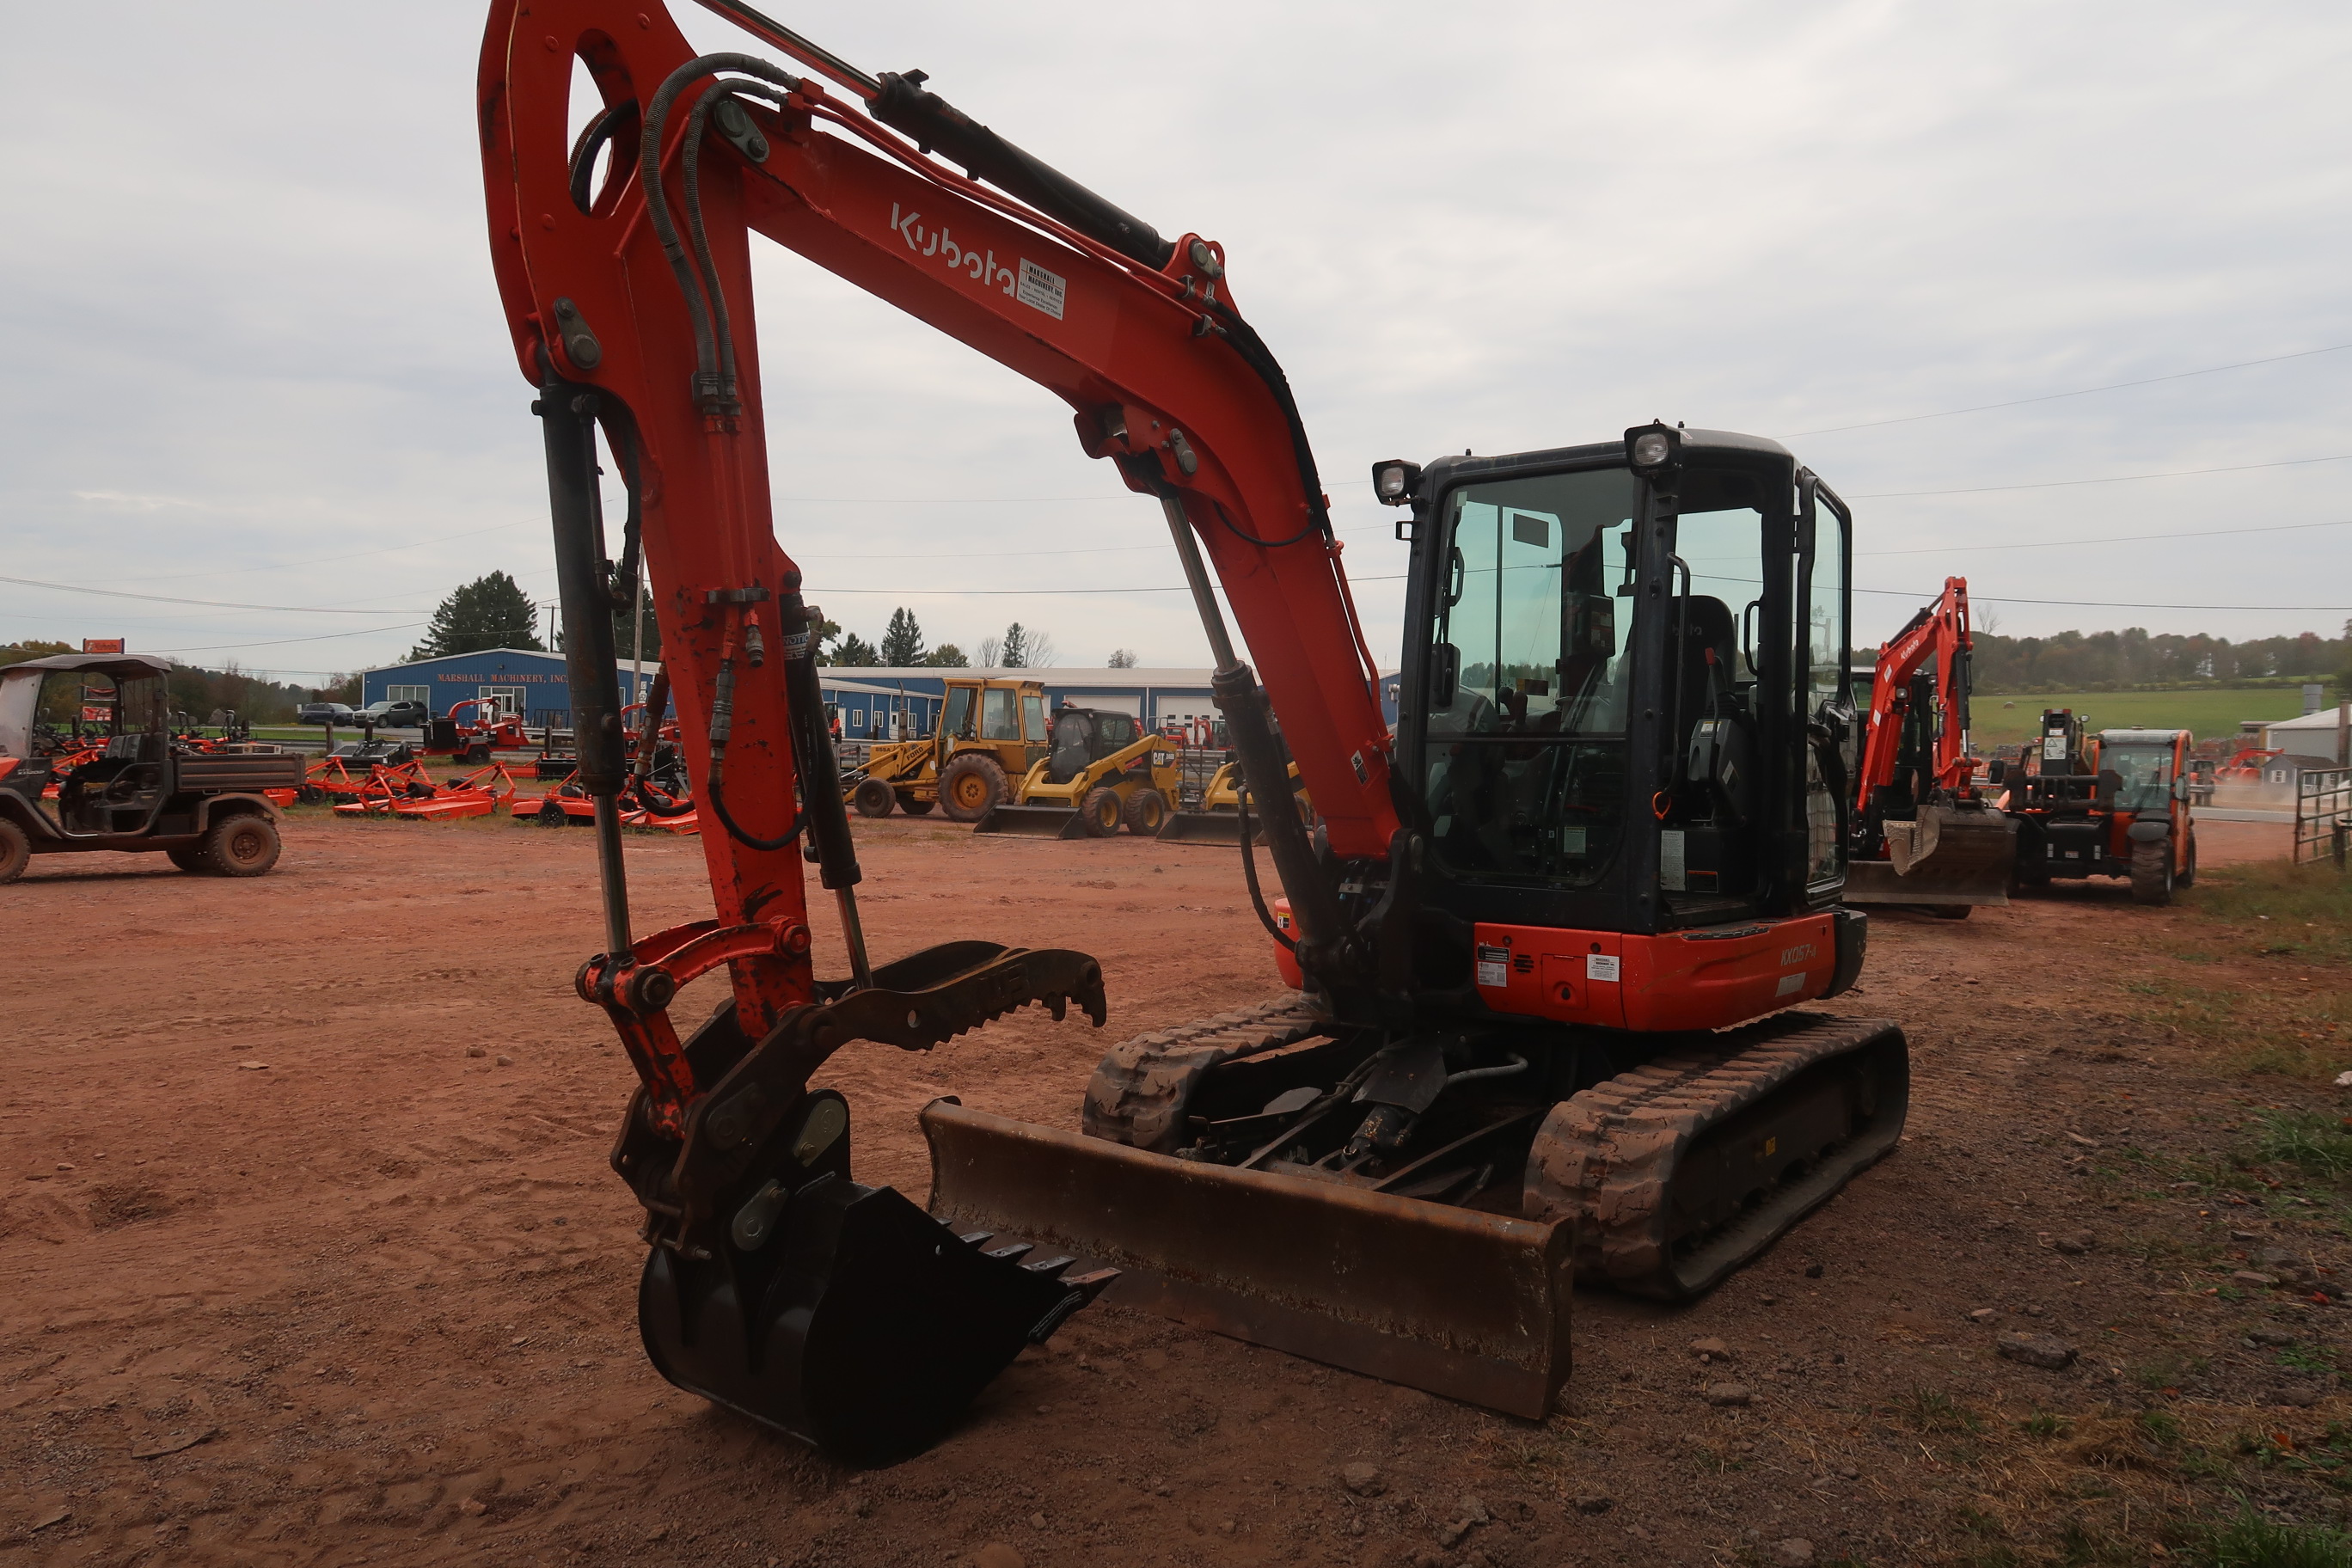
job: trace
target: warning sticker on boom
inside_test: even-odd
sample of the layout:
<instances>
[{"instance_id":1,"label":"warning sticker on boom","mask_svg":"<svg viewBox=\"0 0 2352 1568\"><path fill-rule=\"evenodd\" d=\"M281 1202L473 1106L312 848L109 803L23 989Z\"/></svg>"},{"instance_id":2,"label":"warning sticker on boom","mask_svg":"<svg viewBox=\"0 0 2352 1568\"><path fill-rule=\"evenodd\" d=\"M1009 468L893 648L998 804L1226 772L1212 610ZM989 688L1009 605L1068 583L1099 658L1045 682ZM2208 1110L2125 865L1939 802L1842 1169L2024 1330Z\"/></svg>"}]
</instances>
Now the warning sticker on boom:
<instances>
[{"instance_id":1,"label":"warning sticker on boom","mask_svg":"<svg viewBox=\"0 0 2352 1568\"><path fill-rule=\"evenodd\" d=\"M1057 321L1063 320L1066 288L1066 279L1024 258L1020 262L1016 297L1023 302L1041 310Z\"/></svg>"}]
</instances>

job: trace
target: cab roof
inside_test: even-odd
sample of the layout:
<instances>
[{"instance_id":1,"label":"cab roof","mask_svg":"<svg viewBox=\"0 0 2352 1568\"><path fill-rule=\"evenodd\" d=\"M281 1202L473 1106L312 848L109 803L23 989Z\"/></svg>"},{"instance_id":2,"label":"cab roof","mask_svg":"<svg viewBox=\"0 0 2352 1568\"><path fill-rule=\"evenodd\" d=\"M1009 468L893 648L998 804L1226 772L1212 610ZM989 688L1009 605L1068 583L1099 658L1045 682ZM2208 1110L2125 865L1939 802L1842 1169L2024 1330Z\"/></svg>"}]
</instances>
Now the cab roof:
<instances>
[{"instance_id":1,"label":"cab roof","mask_svg":"<svg viewBox=\"0 0 2352 1568\"><path fill-rule=\"evenodd\" d=\"M80 654L69 653L21 662L0 668L0 675L13 676L19 672L99 674L122 679L167 676L174 667L169 659L143 654Z\"/></svg>"}]
</instances>

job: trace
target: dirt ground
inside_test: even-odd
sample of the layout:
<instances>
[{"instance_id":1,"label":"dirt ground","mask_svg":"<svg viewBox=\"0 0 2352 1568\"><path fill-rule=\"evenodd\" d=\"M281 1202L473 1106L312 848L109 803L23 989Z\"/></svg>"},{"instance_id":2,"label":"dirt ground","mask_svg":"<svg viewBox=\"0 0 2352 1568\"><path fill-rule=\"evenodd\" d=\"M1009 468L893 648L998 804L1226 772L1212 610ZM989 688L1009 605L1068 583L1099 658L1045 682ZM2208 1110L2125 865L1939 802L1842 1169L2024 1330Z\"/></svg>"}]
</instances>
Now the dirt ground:
<instances>
[{"instance_id":1,"label":"dirt ground","mask_svg":"<svg viewBox=\"0 0 2352 1568\"><path fill-rule=\"evenodd\" d=\"M2231 1078L2202 1038L2146 1010L2149 979L2177 971L2189 912L2134 907L2116 883L2068 889L1959 922L1882 915L1861 991L1832 1007L1900 1020L1914 1047L1915 1098L1906 1145L1723 1289L1688 1310L1584 1296L1568 1407L1541 1425L1505 1418L1101 1305L999 1380L960 1433L929 1455L880 1473L845 1472L659 1382L635 1341L635 1208L604 1161L630 1074L569 977L598 942L589 836L509 826L340 822L299 813L276 874L243 883L179 875L156 858L48 858L0 897L9 951L0 986L10 1066L0 1127L0 1563L1412 1564L2150 1562L2243 1495L2288 1518L2340 1520L2347 1401L2334 1372L2346 1216L2327 1190L2227 1175L2231 1136L2267 1106L2342 1114L2326 1080ZM1111 1040L1272 994L1276 979L1228 847L1003 840L900 818L864 825L866 917L878 957L955 934L1085 948L1102 957L1113 997L1108 1030L1023 1016L924 1057L856 1047L832 1064L854 1106L859 1176L925 1190L916 1108L933 1096L1073 1127L1085 1076ZM708 913L698 846L650 835L627 854L643 925ZM2200 834L2205 868L2283 853L2284 828L2212 822ZM2000 1334L2063 1340L2071 1363L2047 1371L1995 1353Z\"/></svg>"}]
</instances>

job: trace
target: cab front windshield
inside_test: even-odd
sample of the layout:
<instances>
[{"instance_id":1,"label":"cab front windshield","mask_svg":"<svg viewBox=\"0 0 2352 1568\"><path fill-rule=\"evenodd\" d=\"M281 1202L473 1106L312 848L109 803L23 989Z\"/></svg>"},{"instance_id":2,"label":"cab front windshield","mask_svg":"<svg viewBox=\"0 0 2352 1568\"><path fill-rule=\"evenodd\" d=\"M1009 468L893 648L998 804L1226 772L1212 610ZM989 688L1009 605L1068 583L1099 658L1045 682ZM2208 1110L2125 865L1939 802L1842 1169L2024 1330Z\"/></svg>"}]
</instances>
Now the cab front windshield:
<instances>
[{"instance_id":1,"label":"cab front windshield","mask_svg":"<svg viewBox=\"0 0 2352 1568\"><path fill-rule=\"evenodd\" d=\"M2114 797L2116 810L2161 813L2169 810L2173 754L2169 745L2123 744L2101 746L2100 770L2115 772L2120 781Z\"/></svg>"},{"instance_id":2,"label":"cab front windshield","mask_svg":"<svg viewBox=\"0 0 2352 1568\"><path fill-rule=\"evenodd\" d=\"M1636 488L1629 470L1612 468L1470 484L1450 492L1442 506L1444 574L1436 601L1433 668L1423 766L1436 853L1456 871L1587 884L1600 878L1614 850L1623 813L1631 616L1632 545Z\"/></svg>"}]
</instances>

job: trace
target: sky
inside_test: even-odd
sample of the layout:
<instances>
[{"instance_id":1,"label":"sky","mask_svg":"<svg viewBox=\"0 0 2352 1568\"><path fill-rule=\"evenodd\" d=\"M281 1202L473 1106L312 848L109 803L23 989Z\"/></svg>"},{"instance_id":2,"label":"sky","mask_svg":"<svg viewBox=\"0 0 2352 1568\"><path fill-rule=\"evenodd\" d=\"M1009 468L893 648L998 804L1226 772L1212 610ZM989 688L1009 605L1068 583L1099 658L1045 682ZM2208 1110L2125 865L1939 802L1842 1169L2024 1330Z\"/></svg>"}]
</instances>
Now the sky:
<instances>
[{"instance_id":1,"label":"sky","mask_svg":"<svg viewBox=\"0 0 2352 1568\"><path fill-rule=\"evenodd\" d=\"M1195 229L1225 245L1232 295L1286 365L1325 475L1375 652L1396 658L1404 552L1364 478L1371 460L1600 441L1654 417L1782 438L1857 509L1856 643L1876 643L1955 573L1969 578L1980 624L2011 635L2132 626L2241 637L2339 629L2352 614L2351 9L2313 3L1919 6L1869 0L1739 5L1258 4L1194 8L770 1L770 13L868 70L924 68L950 101L1171 235ZM471 115L482 6L408 0L395 10L252 0L230 8L34 6L12 19L0 154L0 640L123 636L137 648L307 680L401 658L444 593L496 567L551 599L542 456L492 288ZM898 604L966 650L1014 618L1050 635L1063 663L1205 664L1205 642L1182 593L1176 563L1157 510L1079 452L1060 401L791 255L763 246L756 279L778 534L830 616L873 640ZM771 51L682 0L675 12L697 46Z\"/></svg>"}]
</instances>

